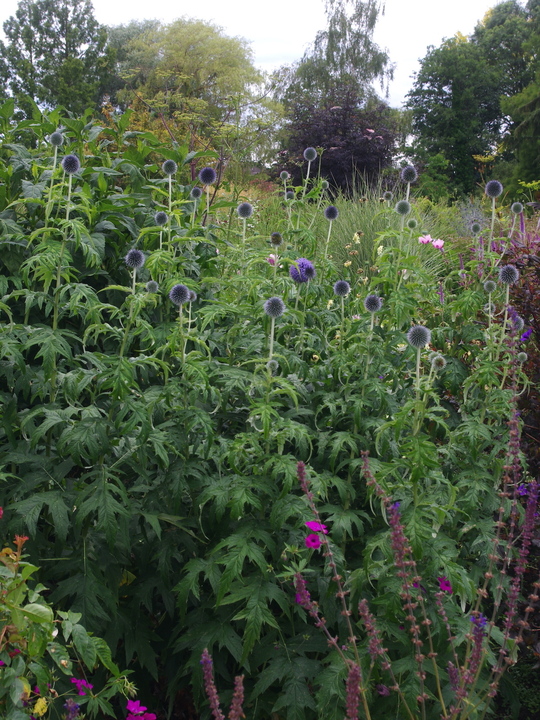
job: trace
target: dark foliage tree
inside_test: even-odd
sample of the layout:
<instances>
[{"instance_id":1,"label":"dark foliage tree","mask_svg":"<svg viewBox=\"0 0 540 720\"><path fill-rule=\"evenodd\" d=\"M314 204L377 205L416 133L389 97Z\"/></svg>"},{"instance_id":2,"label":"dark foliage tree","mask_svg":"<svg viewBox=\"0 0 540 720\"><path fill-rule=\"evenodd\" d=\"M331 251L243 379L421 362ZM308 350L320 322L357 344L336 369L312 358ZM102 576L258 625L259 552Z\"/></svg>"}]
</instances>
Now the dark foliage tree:
<instances>
[{"instance_id":1,"label":"dark foliage tree","mask_svg":"<svg viewBox=\"0 0 540 720\"><path fill-rule=\"evenodd\" d=\"M304 163L303 152L306 147L310 146L322 149L320 164L320 176L328 180L332 188L348 192L356 185L374 182L381 171L390 165L395 144L397 129L395 113L382 101L374 98L364 104L352 88L342 88L333 93L324 104L296 105L292 110L287 148L280 153L278 170L287 169L296 184L301 182Z\"/></svg>"},{"instance_id":2,"label":"dark foliage tree","mask_svg":"<svg viewBox=\"0 0 540 720\"><path fill-rule=\"evenodd\" d=\"M96 21L90 0L20 0L16 13L2 25L8 42L0 44L0 55L7 69L9 93L15 97L19 106L28 113L29 109L28 98L49 107L60 105L78 115L88 108L99 104L106 80L110 77L114 62L114 54L107 46L107 31Z\"/></svg>"}]
</instances>

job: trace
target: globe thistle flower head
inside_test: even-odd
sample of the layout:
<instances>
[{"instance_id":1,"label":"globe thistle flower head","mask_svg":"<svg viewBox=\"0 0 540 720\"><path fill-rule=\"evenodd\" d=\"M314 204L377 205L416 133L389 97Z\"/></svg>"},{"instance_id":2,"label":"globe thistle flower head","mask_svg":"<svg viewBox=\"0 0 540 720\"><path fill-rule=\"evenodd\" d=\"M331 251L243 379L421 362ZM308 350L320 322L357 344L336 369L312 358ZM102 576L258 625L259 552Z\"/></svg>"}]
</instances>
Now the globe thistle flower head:
<instances>
[{"instance_id":1,"label":"globe thistle flower head","mask_svg":"<svg viewBox=\"0 0 540 720\"><path fill-rule=\"evenodd\" d=\"M312 263L307 258L300 258L296 261L296 265L291 265L289 271L290 276L296 283L302 283L307 282L316 276L316 272Z\"/></svg>"},{"instance_id":2,"label":"globe thistle flower head","mask_svg":"<svg viewBox=\"0 0 540 720\"><path fill-rule=\"evenodd\" d=\"M521 331L524 327L525 323L522 317L516 314L515 314L512 319L512 325L516 332L521 332Z\"/></svg>"},{"instance_id":3,"label":"globe thistle flower head","mask_svg":"<svg viewBox=\"0 0 540 720\"><path fill-rule=\"evenodd\" d=\"M190 297L190 290L183 284L175 284L169 293L169 297L172 302L176 305L180 306L189 301Z\"/></svg>"},{"instance_id":4,"label":"globe thistle flower head","mask_svg":"<svg viewBox=\"0 0 540 720\"><path fill-rule=\"evenodd\" d=\"M524 208L521 202L514 202L511 206L511 212L517 215L518 214L522 213Z\"/></svg>"},{"instance_id":5,"label":"globe thistle flower head","mask_svg":"<svg viewBox=\"0 0 540 720\"><path fill-rule=\"evenodd\" d=\"M50 142L53 147L59 147L63 144L64 140L64 137L62 133L58 131L56 131L51 134L49 138Z\"/></svg>"},{"instance_id":6,"label":"globe thistle flower head","mask_svg":"<svg viewBox=\"0 0 540 720\"><path fill-rule=\"evenodd\" d=\"M407 339L410 345L416 349L420 349L426 346L430 343L431 339L431 331L424 326L420 325L415 325L409 329L407 335Z\"/></svg>"},{"instance_id":7,"label":"globe thistle flower head","mask_svg":"<svg viewBox=\"0 0 540 720\"><path fill-rule=\"evenodd\" d=\"M283 301L280 297L270 297L264 304L264 310L267 315L272 318L276 318L281 316L285 310L285 305Z\"/></svg>"},{"instance_id":8,"label":"globe thistle flower head","mask_svg":"<svg viewBox=\"0 0 540 720\"><path fill-rule=\"evenodd\" d=\"M326 180L322 180L321 185L322 190L328 190L329 188L329 182Z\"/></svg>"},{"instance_id":9,"label":"globe thistle flower head","mask_svg":"<svg viewBox=\"0 0 540 720\"><path fill-rule=\"evenodd\" d=\"M190 193L190 198L196 200L200 199L203 193L202 189L197 186L196 186L194 187L193 187Z\"/></svg>"},{"instance_id":10,"label":"globe thistle flower head","mask_svg":"<svg viewBox=\"0 0 540 720\"><path fill-rule=\"evenodd\" d=\"M198 296L197 295L193 290L190 290L189 301L191 303L196 301Z\"/></svg>"},{"instance_id":11,"label":"globe thistle flower head","mask_svg":"<svg viewBox=\"0 0 540 720\"><path fill-rule=\"evenodd\" d=\"M527 353L522 351L523 352L519 352L516 357L517 361L522 364L526 362L528 358L528 357Z\"/></svg>"},{"instance_id":12,"label":"globe thistle flower head","mask_svg":"<svg viewBox=\"0 0 540 720\"><path fill-rule=\"evenodd\" d=\"M402 169L400 174L402 181L408 183L412 183L416 181L418 176L416 169L412 165L408 165Z\"/></svg>"},{"instance_id":13,"label":"globe thistle flower head","mask_svg":"<svg viewBox=\"0 0 540 720\"><path fill-rule=\"evenodd\" d=\"M170 176L174 175L177 171L177 164L173 159L168 159L163 162L162 166L162 170L164 174Z\"/></svg>"},{"instance_id":14,"label":"globe thistle flower head","mask_svg":"<svg viewBox=\"0 0 540 720\"><path fill-rule=\"evenodd\" d=\"M286 200L292 200L295 198L295 194L294 191L290 190L286 192L285 197Z\"/></svg>"},{"instance_id":15,"label":"globe thistle flower head","mask_svg":"<svg viewBox=\"0 0 540 720\"><path fill-rule=\"evenodd\" d=\"M335 206L331 205L324 210L324 214L327 220L332 221L336 219L338 217L339 213L338 209Z\"/></svg>"},{"instance_id":16,"label":"globe thistle flower head","mask_svg":"<svg viewBox=\"0 0 540 720\"><path fill-rule=\"evenodd\" d=\"M487 280L483 285L485 292L489 294L493 293L496 289L496 283L492 280Z\"/></svg>"},{"instance_id":17,"label":"globe thistle flower head","mask_svg":"<svg viewBox=\"0 0 540 720\"><path fill-rule=\"evenodd\" d=\"M66 174L74 174L79 171L81 166L78 157L75 155L71 154L65 156L62 161L62 168Z\"/></svg>"},{"instance_id":18,"label":"globe thistle flower head","mask_svg":"<svg viewBox=\"0 0 540 720\"><path fill-rule=\"evenodd\" d=\"M518 281L519 277L519 273L514 265L509 264L500 268L499 273L499 278L500 282L506 285L514 284Z\"/></svg>"},{"instance_id":19,"label":"globe thistle flower head","mask_svg":"<svg viewBox=\"0 0 540 720\"><path fill-rule=\"evenodd\" d=\"M282 245L283 241L283 237L281 233L277 232L272 232L270 238L271 243L274 247L278 247Z\"/></svg>"},{"instance_id":20,"label":"globe thistle flower head","mask_svg":"<svg viewBox=\"0 0 540 720\"><path fill-rule=\"evenodd\" d=\"M253 206L247 202L243 202L238 205L237 209L237 213L240 218L246 219L252 216L253 212Z\"/></svg>"},{"instance_id":21,"label":"globe thistle flower head","mask_svg":"<svg viewBox=\"0 0 540 720\"><path fill-rule=\"evenodd\" d=\"M485 187L485 193L488 197L493 198L497 198L502 194L503 190L503 186L499 181L495 180L490 180Z\"/></svg>"},{"instance_id":22,"label":"globe thistle flower head","mask_svg":"<svg viewBox=\"0 0 540 720\"><path fill-rule=\"evenodd\" d=\"M144 266L145 261L145 257L142 251L138 250L140 249L132 248L127 254L124 259L126 264L129 268L135 269L139 269Z\"/></svg>"},{"instance_id":23,"label":"globe thistle flower head","mask_svg":"<svg viewBox=\"0 0 540 720\"><path fill-rule=\"evenodd\" d=\"M390 191L385 191L382 196L384 201L391 201L393 198L393 193Z\"/></svg>"},{"instance_id":24,"label":"globe thistle flower head","mask_svg":"<svg viewBox=\"0 0 540 720\"><path fill-rule=\"evenodd\" d=\"M157 226L164 226L168 221L168 216L166 212L163 211L159 211L155 213L154 217L154 221Z\"/></svg>"},{"instance_id":25,"label":"globe thistle flower head","mask_svg":"<svg viewBox=\"0 0 540 720\"><path fill-rule=\"evenodd\" d=\"M418 225L418 221L414 218L412 218L407 221L407 227L412 230L416 229Z\"/></svg>"},{"instance_id":26,"label":"globe thistle flower head","mask_svg":"<svg viewBox=\"0 0 540 720\"><path fill-rule=\"evenodd\" d=\"M447 362L445 358L441 355L439 354L434 354L436 355L432 358L431 363L432 367L436 370L443 370L446 366Z\"/></svg>"},{"instance_id":27,"label":"globe thistle flower head","mask_svg":"<svg viewBox=\"0 0 540 720\"><path fill-rule=\"evenodd\" d=\"M404 217L404 216L408 215L411 211L411 206L409 202L405 200L400 200L395 206L395 211L400 215Z\"/></svg>"},{"instance_id":28,"label":"globe thistle flower head","mask_svg":"<svg viewBox=\"0 0 540 720\"><path fill-rule=\"evenodd\" d=\"M279 364L276 360L272 359L266 363L266 367L270 372L273 375L277 372L279 368Z\"/></svg>"},{"instance_id":29,"label":"globe thistle flower head","mask_svg":"<svg viewBox=\"0 0 540 720\"><path fill-rule=\"evenodd\" d=\"M211 185L217 181L217 175L214 169L209 167L205 167L200 171L198 176L200 181L203 185Z\"/></svg>"},{"instance_id":30,"label":"globe thistle flower head","mask_svg":"<svg viewBox=\"0 0 540 720\"><path fill-rule=\"evenodd\" d=\"M346 297L349 293L351 289L349 283L344 280L339 280L333 285L334 294L340 297Z\"/></svg>"},{"instance_id":31,"label":"globe thistle flower head","mask_svg":"<svg viewBox=\"0 0 540 720\"><path fill-rule=\"evenodd\" d=\"M481 229L481 227L480 223L476 222L473 222L471 225L471 230L472 234L476 235L480 233Z\"/></svg>"},{"instance_id":32,"label":"globe thistle flower head","mask_svg":"<svg viewBox=\"0 0 540 720\"><path fill-rule=\"evenodd\" d=\"M382 306L383 301L381 297L374 294L369 294L364 300L364 306L367 311L371 313L379 312Z\"/></svg>"},{"instance_id":33,"label":"globe thistle flower head","mask_svg":"<svg viewBox=\"0 0 540 720\"><path fill-rule=\"evenodd\" d=\"M145 287L146 287L147 292L152 293L157 293L159 289L159 286L157 282L153 280L151 280L147 282Z\"/></svg>"},{"instance_id":34,"label":"globe thistle flower head","mask_svg":"<svg viewBox=\"0 0 540 720\"><path fill-rule=\"evenodd\" d=\"M303 155L305 159L306 160L310 162L314 161L317 157L317 153L316 149L312 147L307 147L304 151Z\"/></svg>"},{"instance_id":35,"label":"globe thistle flower head","mask_svg":"<svg viewBox=\"0 0 540 720\"><path fill-rule=\"evenodd\" d=\"M285 170L280 173L280 178L282 181L286 181L290 178L290 174L286 171Z\"/></svg>"}]
</instances>

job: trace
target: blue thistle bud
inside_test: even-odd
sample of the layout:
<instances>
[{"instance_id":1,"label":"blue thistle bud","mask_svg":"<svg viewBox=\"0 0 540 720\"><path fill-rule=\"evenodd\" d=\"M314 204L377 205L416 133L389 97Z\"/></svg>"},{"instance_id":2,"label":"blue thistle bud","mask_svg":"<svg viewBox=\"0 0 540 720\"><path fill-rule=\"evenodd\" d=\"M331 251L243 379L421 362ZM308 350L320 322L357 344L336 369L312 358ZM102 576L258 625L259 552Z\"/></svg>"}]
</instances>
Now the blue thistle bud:
<instances>
[{"instance_id":1,"label":"blue thistle bud","mask_svg":"<svg viewBox=\"0 0 540 720\"><path fill-rule=\"evenodd\" d=\"M193 303L194 302L196 301L198 296L197 295L194 291L190 290L189 302Z\"/></svg>"},{"instance_id":2,"label":"blue thistle bud","mask_svg":"<svg viewBox=\"0 0 540 720\"><path fill-rule=\"evenodd\" d=\"M497 198L502 194L503 190L503 186L499 181L495 180L490 180L485 187L485 193L488 197L493 198Z\"/></svg>"},{"instance_id":3,"label":"blue thistle bud","mask_svg":"<svg viewBox=\"0 0 540 720\"><path fill-rule=\"evenodd\" d=\"M277 232L272 232L270 238L271 244L276 247L278 247L282 245L283 241L283 237L281 233Z\"/></svg>"},{"instance_id":4,"label":"blue thistle bud","mask_svg":"<svg viewBox=\"0 0 540 720\"><path fill-rule=\"evenodd\" d=\"M56 131L51 134L49 139L52 146L55 147L59 147L63 144L64 140L64 137L62 133L58 131Z\"/></svg>"},{"instance_id":5,"label":"blue thistle bud","mask_svg":"<svg viewBox=\"0 0 540 720\"><path fill-rule=\"evenodd\" d=\"M168 216L166 212L162 211L159 211L155 213L154 217L154 221L156 225L160 226L164 226L168 221Z\"/></svg>"},{"instance_id":6,"label":"blue thistle bud","mask_svg":"<svg viewBox=\"0 0 540 720\"><path fill-rule=\"evenodd\" d=\"M75 155L71 154L64 157L62 161L62 168L66 174L74 174L79 171L81 166L78 157Z\"/></svg>"},{"instance_id":7,"label":"blue thistle bud","mask_svg":"<svg viewBox=\"0 0 540 720\"><path fill-rule=\"evenodd\" d=\"M420 349L424 347L430 343L431 339L431 331L423 325L417 325L410 328L407 334L407 339L410 345L416 349Z\"/></svg>"},{"instance_id":8,"label":"blue thistle bud","mask_svg":"<svg viewBox=\"0 0 540 720\"><path fill-rule=\"evenodd\" d=\"M517 215L523 212L524 206L519 202L514 202L511 206L511 212Z\"/></svg>"},{"instance_id":9,"label":"blue thistle bud","mask_svg":"<svg viewBox=\"0 0 540 720\"><path fill-rule=\"evenodd\" d=\"M524 363L527 361L528 357L527 353L522 351L517 354L516 358L519 363Z\"/></svg>"},{"instance_id":10,"label":"blue thistle bud","mask_svg":"<svg viewBox=\"0 0 540 720\"><path fill-rule=\"evenodd\" d=\"M407 227L412 230L416 229L418 225L418 223L416 219L412 218L407 221Z\"/></svg>"},{"instance_id":11,"label":"blue thistle bud","mask_svg":"<svg viewBox=\"0 0 540 720\"><path fill-rule=\"evenodd\" d=\"M244 202L239 204L237 208L237 213L240 218L246 219L252 216L253 212L253 207L249 202Z\"/></svg>"},{"instance_id":12,"label":"blue thistle bud","mask_svg":"<svg viewBox=\"0 0 540 720\"><path fill-rule=\"evenodd\" d=\"M321 185L322 190L328 190L329 188L329 182L326 180L322 180Z\"/></svg>"},{"instance_id":13,"label":"blue thistle bud","mask_svg":"<svg viewBox=\"0 0 540 720\"><path fill-rule=\"evenodd\" d=\"M436 370L441 370L445 368L447 364L447 361L442 355L436 354L435 355L432 359L431 362L432 367Z\"/></svg>"},{"instance_id":14,"label":"blue thistle bud","mask_svg":"<svg viewBox=\"0 0 540 720\"><path fill-rule=\"evenodd\" d=\"M483 285L485 292L489 294L493 293L496 289L496 283L492 280L487 280Z\"/></svg>"},{"instance_id":15,"label":"blue thistle bud","mask_svg":"<svg viewBox=\"0 0 540 720\"><path fill-rule=\"evenodd\" d=\"M159 286L157 282L153 280L151 280L146 283L146 289L148 293L157 293L159 289Z\"/></svg>"},{"instance_id":16,"label":"blue thistle bud","mask_svg":"<svg viewBox=\"0 0 540 720\"><path fill-rule=\"evenodd\" d=\"M312 147L307 147L304 151L303 155L305 159L306 160L310 162L314 161L317 157L317 153L316 149Z\"/></svg>"},{"instance_id":17,"label":"blue thistle bud","mask_svg":"<svg viewBox=\"0 0 540 720\"><path fill-rule=\"evenodd\" d=\"M286 200L292 200L295 198L295 194L294 191L290 190L286 192L285 197Z\"/></svg>"},{"instance_id":18,"label":"blue thistle bud","mask_svg":"<svg viewBox=\"0 0 540 720\"><path fill-rule=\"evenodd\" d=\"M211 185L215 183L217 179L217 175L214 169L209 167L205 167L200 171L198 176L200 181L203 185Z\"/></svg>"},{"instance_id":19,"label":"blue thistle bud","mask_svg":"<svg viewBox=\"0 0 540 720\"><path fill-rule=\"evenodd\" d=\"M282 181L286 181L290 178L290 174L286 171L285 170L280 173L280 178Z\"/></svg>"},{"instance_id":20,"label":"blue thistle bud","mask_svg":"<svg viewBox=\"0 0 540 720\"><path fill-rule=\"evenodd\" d=\"M164 174L170 176L174 175L177 171L177 164L173 159L168 159L163 162L162 166L162 170Z\"/></svg>"},{"instance_id":21,"label":"blue thistle bud","mask_svg":"<svg viewBox=\"0 0 540 720\"><path fill-rule=\"evenodd\" d=\"M266 367L271 373L273 375L277 372L279 368L279 364L276 360L272 359L266 363Z\"/></svg>"},{"instance_id":22,"label":"blue thistle bud","mask_svg":"<svg viewBox=\"0 0 540 720\"><path fill-rule=\"evenodd\" d=\"M189 301L190 295L190 290L183 284L175 284L169 293L169 297L172 302L176 305L180 306Z\"/></svg>"},{"instance_id":23,"label":"blue thistle bud","mask_svg":"<svg viewBox=\"0 0 540 720\"><path fill-rule=\"evenodd\" d=\"M197 200L201 198L203 192L202 189L197 186L193 187L190 193L191 200L192 199Z\"/></svg>"},{"instance_id":24,"label":"blue thistle bud","mask_svg":"<svg viewBox=\"0 0 540 720\"><path fill-rule=\"evenodd\" d=\"M142 251L138 249L134 248L129 250L127 254L124 259L126 264L129 268L135 269L139 269L144 266L145 261L145 257Z\"/></svg>"},{"instance_id":25,"label":"blue thistle bud","mask_svg":"<svg viewBox=\"0 0 540 720\"><path fill-rule=\"evenodd\" d=\"M385 201L391 201L393 198L393 193L390 191L385 191L382 196Z\"/></svg>"},{"instance_id":26,"label":"blue thistle bud","mask_svg":"<svg viewBox=\"0 0 540 720\"><path fill-rule=\"evenodd\" d=\"M284 313L285 309L285 305L283 301L280 297L270 297L264 304L264 310L267 315L272 318L276 318L280 316Z\"/></svg>"},{"instance_id":27,"label":"blue thistle bud","mask_svg":"<svg viewBox=\"0 0 540 720\"><path fill-rule=\"evenodd\" d=\"M374 294L370 294L365 298L364 302L364 306L367 311L371 313L379 312L381 308L383 303L382 298Z\"/></svg>"},{"instance_id":28,"label":"blue thistle bud","mask_svg":"<svg viewBox=\"0 0 540 720\"><path fill-rule=\"evenodd\" d=\"M333 290L336 295L340 297L344 297L348 295L350 291L350 286L348 282L344 280L339 280L333 285Z\"/></svg>"},{"instance_id":29,"label":"blue thistle bud","mask_svg":"<svg viewBox=\"0 0 540 720\"><path fill-rule=\"evenodd\" d=\"M396 204L395 209L395 210L399 215L404 216L408 215L411 211L411 206L409 202L405 200L401 200Z\"/></svg>"},{"instance_id":30,"label":"blue thistle bud","mask_svg":"<svg viewBox=\"0 0 540 720\"><path fill-rule=\"evenodd\" d=\"M471 225L471 230L472 234L476 235L480 233L481 229L481 227L480 223L476 222L473 222Z\"/></svg>"},{"instance_id":31,"label":"blue thistle bud","mask_svg":"<svg viewBox=\"0 0 540 720\"><path fill-rule=\"evenodd\" d=\"M411 165L410 165L403 168L400 175L403 182L412 183L416 181L418 176L416 169Z\"/></svg>"},{"instance_id":32,"label":"blue thistle bud","mask_svg":"<svg viewBox=\"0 0 540 720\"><path fill-rule=\"evenodd\" d=\"M509 264L500 268L499 273L499 278L500 282L506 285L516 284L519 278L519 273L515 266Z\"/></svg>"},{"instance_id":33,"label":"blue thistle bud","mask_svg":"<svg viewBox=\"0 0 540 720\"><path fill-rule=\"evenodd\" d=\"M338 209L335 206L331 205L324 210L324 214L327 220L332 221L336 219L338 217L339 213Z\"/></svg>"}]
</instances>

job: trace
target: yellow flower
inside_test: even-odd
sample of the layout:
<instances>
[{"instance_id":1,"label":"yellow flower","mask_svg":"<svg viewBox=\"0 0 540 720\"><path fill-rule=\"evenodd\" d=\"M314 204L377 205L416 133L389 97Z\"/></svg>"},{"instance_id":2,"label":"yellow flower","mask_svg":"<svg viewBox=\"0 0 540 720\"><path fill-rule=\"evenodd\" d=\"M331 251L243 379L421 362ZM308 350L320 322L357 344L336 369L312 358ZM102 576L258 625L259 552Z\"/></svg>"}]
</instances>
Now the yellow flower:
<instances>
[{"instance_id":1,"label":"yellow flower","mask_svg":"<svg viewBox=\"0 0 540 720\"><path fill-rule=\"evenodd\" d=\"M352 263L352 261L348 261L344 263L344 267L350 267Z\"/></svg>"},{"instance_id":2,"label":"yellow flower","mask_svg":"<svg viewBox=\"0 0 540 720\"><path fill-rule=\"evenodd\" d=\"M330 299L327 304L327 309L329 309L333 306L334 302L334 300L332 299Z\"/></svg>"},{"instance_id":3,"label":"yellow flower","mask_svg":"<svg viewBox=\"0 0 540 720\"><path fill-rule=\"evenodd\" d=\"M42 716L46 713L48 708L47 701L45 698L40 697L36 702L32 711L33 714L38 717Z\"/></svg>"}]
</instances>

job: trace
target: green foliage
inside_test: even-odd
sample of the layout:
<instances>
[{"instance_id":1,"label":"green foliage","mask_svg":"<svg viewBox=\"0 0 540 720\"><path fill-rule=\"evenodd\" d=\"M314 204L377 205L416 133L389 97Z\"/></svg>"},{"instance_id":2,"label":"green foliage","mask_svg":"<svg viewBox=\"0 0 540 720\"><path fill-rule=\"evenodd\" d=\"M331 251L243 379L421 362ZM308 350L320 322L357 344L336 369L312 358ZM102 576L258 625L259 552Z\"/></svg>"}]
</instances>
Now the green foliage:
<instances>
[{"instance_id":1,"label":"green foliage","mask_svg":"<svg viewBox=\"0 0 540 720\"><path fill-rule=\"evenodd\" d=\"M361 478L362 451L369 451L378 481L404 506L404 519L424 577L450 576L460 600L467 602L478 574L484 571L497 483L504 468L512 395L507 380L512 357L502 316L487 316L482 281L496 266L498 255L485 251L483 268L466 254L463 271L458 256L469 241L453 244L446 235L445 252L418 244L417 235L395 225L391 207L370 198L372 246L365 249L369 280L350 270L351 293L340 302L332 285L345 274L338 247L328 236L323 185L296 186L294 201L274 200L263 224L259 219L265 203L253 200L254 213L245 226L235 213L237 196L224 190L207 215L206 202L194 201L183 171L217 159L163 143L150 132L129 131L129 112L105 126L52 112L41 121L13 121L14 103L0 107L5 139L0 149L0 311L0 398L4 407L0 428L2 531L29 533L28 552L53 603L64 613L80 613L81 626L108 639L114 664L132 668L144 702L149 705L160 682L170 697L190 686L198 703L201 699L200 656L206 646L215 657L218 680L226 681L242 666L250 715L313 719L322 705L330 718L343 716L342 672L294 600L290 574L307 566L303 522L311 517L295 481L296 460L308 462L314 491L336 531L338 565L348 564L354 596L380 588L380 612L398 646L387 526ZM414 323L432 329L431 349L445 356L447 367L435 374L426 348L418 358L405 335ZM321 606L330 623L340 623L324 558L315 555L311 577L321 588ZM64 153L77 153L83 167L67 182L46 138L60 126L65 134ZM302 257L314 260L316 277L295 285L288 271ZM82 661L106 657L104 649L75 632ZM264 301L279 295L287 309L274 323L264 314ZM167 295L179 282L198 297L178 308ZM134 272L123 260L133 247L144 252L145 264ZM371 292L383 296L382 310L371 316L362 303ZM166 157L181 168L170 184L160 167ZM272 247L267 226L283 233L283 245ZM490 298L500 312L506 299L500 287ZM154 216L158 208L170 215L166 226L156 226ZM414 692L414 671L402 668ZM274 364L267 366L272 331ZM519 388L527 381L521 369L517 371ZM158 284L156 293L146 290L150 279Z\"/></svg>"}]
</instances>

